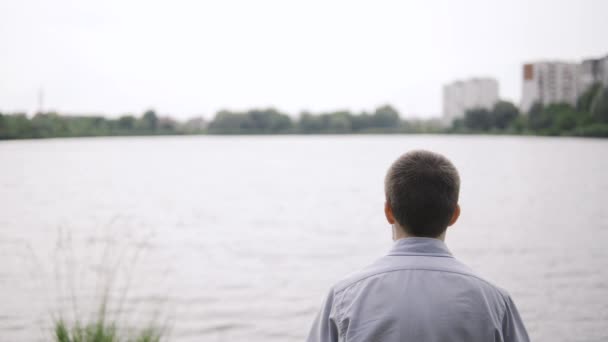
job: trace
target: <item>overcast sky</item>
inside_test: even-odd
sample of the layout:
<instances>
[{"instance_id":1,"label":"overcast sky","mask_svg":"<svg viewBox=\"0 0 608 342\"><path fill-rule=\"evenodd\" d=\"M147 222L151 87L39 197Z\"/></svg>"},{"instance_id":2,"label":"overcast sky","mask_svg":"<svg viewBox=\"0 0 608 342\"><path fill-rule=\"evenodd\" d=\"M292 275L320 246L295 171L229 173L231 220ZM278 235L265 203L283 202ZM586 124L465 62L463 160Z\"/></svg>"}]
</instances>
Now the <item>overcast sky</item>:
<instances>
[{"instance_id":1,"label":"overcast sky","mask_svg":"<svg viewBox=\"0 0 608 342\"><path fill-rule=\"evenodd\" d=\"M368 110L385 103L395 104L404 117L427 117L441 115L441 86L456 79L481 76L498 78L501 97L518 102L520 95L521 64L526 61L544 59L578 60L608 54L608 1L603 0L411 1L333 1L327 0L279 1L184 1L116 0L93 1L39 0L0 0L0 111L34 111L37 107L37 91L43 86L45 97L45 108L70 113L138 114L149 107L181 119L201 114L210 118L219 108L240 109L272 106L295 115L303 110L321 111L339 109Z\"/></svg>"}]
</instances>

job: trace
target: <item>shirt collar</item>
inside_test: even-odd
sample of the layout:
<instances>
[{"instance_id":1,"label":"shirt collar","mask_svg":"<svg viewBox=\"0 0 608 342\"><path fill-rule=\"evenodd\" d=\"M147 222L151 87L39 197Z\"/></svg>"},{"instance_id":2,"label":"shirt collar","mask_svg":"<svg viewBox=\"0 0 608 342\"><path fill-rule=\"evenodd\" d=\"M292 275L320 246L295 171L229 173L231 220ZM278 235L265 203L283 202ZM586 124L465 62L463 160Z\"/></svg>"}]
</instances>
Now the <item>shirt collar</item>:
<instances>
[{"instance_id":1,"label":"shirt collar","mask_svg":"<svg viewBox=\"0 0 608 342\"><path fill-rule=\"evenodd\" d=\"M451 253L444 242L438 239L422 237L408 237L396 241L388 254L389 256L412 255L439 256L437 257L452 257Z\"/></svg>"}]
</instances>

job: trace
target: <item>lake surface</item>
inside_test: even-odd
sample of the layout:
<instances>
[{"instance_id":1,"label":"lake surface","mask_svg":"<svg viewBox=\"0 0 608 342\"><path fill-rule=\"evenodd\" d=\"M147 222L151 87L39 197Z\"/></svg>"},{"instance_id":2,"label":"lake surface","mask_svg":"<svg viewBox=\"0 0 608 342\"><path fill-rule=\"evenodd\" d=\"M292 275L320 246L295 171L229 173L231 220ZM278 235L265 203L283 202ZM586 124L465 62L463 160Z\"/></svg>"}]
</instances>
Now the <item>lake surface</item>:
<instances>
[{"instance_id":1,"label":"lake surface","mask_svg":"<svg viewBox=\"0 0 608 342\"><path fill-rule=\"evenodd\" d=\"M447 243L454 255L474 268L480 275L509 291L519 308L531 336L534 341L608 341L608 140L557 138L463 136L309 136L237 137L232 136L64 139L0 142L0 341L43 341L53 317L86 318L97 306L105 288L110 288L110 314L129 324L154 320L169 325L170 341L303 341L328 287L337 280L382 256L391 248L390 228L383 216L383 177L391 162L408 149L423 148L446 154L461 172L461 220L448 230Z\"/></svg>"}]
</instances>

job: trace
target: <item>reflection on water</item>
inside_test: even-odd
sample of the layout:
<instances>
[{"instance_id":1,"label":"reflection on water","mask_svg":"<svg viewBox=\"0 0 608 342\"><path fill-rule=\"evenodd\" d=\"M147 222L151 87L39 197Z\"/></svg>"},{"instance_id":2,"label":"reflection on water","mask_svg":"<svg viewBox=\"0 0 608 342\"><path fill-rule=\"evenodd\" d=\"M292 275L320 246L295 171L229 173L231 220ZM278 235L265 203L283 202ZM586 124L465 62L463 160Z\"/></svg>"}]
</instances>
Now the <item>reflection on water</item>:
<instances>
[{"instance_id":1,"label":"reflection on water","mask_svg":"<svg viewBox=\"0 0 608 342\"><path fill-rule=\"evenodd\" d=\"M608 188L608 141L594 140L514 137L400 136L285 137L208 137L112 138L1 142L0 147L1 172L0 185L0 302L0 341L34 340L44 335L40 327L49 323L49 312L69 303L71 292L84 308L96 302L97 282L90 274L98 274L105 246L118 244L143 253L134 267L121 269L116 292L130 285L123 308L129 317L149 317L160 311L170 319L172 341L302 341L325 293L333 282L379 257L390 248L390 228L384 221L382 183L385 170L398 155L411 148L426 148L446 154L459 169L462 177L461 204L463 211L460 222L449 230L447 242L453 253L495 283L509 290L517 303L533 340L586 341L608 339L608 272L605 267L608 262L608 215L604 203ZM66 233L70 236L70 249L56 245ZM59 265L70 265L78 272L56 272ZM58 264L56 253L72 253Z\"/></svg>"}]
</instances>

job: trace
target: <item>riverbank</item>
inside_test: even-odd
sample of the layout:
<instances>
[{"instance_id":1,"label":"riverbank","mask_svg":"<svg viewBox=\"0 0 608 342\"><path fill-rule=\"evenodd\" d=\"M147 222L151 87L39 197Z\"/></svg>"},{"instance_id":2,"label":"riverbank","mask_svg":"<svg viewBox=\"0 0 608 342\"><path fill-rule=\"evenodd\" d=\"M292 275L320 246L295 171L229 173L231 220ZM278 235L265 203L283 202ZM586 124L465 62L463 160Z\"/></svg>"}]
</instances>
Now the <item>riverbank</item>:
<instances>
[{"instance_id":1,"label":"riverbank","mask_svg":"<svg viewBox=\"0 0 608 342\"><path fill-rule=\"evenodd\" d=\"M220 110L210 121L199 116L181 122L169 116L158 115L154 110L145 111L140 117L130 114L114 118L97 115L67 115L56 113L38 113L31 117L22 113L0 114L0 139L24 139L68 137L122 136L191 135L289 135L293 134L314 135L339 134L475 134L608 137L608 89L592 88L593 94L583 94L575 107L567 104L534 105L528 113L521 113L515 105L506 101L499 101L490 109L476 109L465 112L463 117L456 119L448 125L437 118L425 119L403 118L396 109L389 105L380 106L373 111L355 113L344 110L318 113L302 112L297 117L272 108L237 111Z\"/></svg>"}]
</instances>

